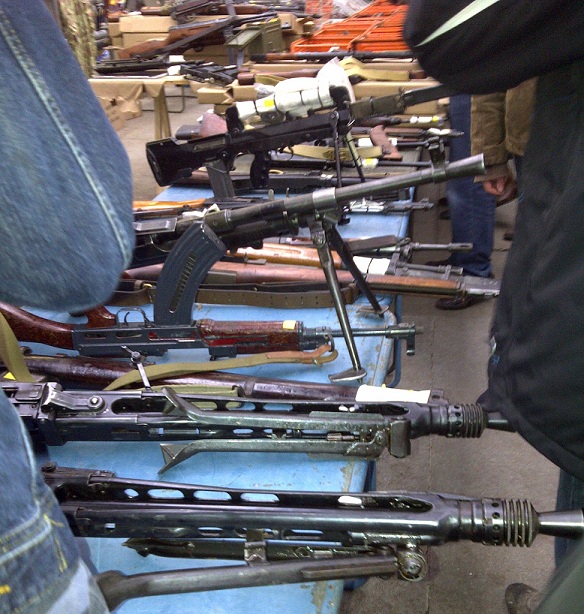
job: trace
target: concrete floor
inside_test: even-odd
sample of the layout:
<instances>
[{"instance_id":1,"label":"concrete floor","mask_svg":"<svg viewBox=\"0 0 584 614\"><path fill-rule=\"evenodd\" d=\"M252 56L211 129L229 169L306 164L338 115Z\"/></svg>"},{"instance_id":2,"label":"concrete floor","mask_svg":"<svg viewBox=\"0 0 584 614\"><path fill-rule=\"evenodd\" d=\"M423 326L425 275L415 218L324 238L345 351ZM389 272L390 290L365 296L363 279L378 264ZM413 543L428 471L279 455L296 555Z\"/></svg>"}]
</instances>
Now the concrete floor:
<instances>
[{"instance_id":1,"label":"concrete floor","mask_svg":"<svg viewBox=\"0 0 584 614\"><path fill-rule=\"evenodd\" d=\"M511 582L524 582L542 590L553 571L553 539L541 536L530 549L485 546L481 544L455 543L433 549L431 578L418 583L372 579L358 589L346 593L341 610L342 614L465 614L471 612L486 614L502 614L507 611L503 599L505 587ZM413 441L411 457L399 460L384 455L377 467L377 486L379 490L396 489L439 492L481 497L527 498L539 512L554 509L558 469L515 434L490 431L477 440L451 440L435 437ZM410 297L404 300L404 320L423 327L424 333L418 337L416 356L403 358L403 370L400 387L416 389L439 388L444 390L445 397L453 402L472 403L485 388L489 329L494 301L486 301L463 311L447 312L434 309L434 299ZM146 162L144 144L153 138L153 115L146 110L141 117L128 121L119 134L128 151L134 172L135 200L152 199L161 189L155 182ZM450 242L450 223L438 218L439 208L415 213L414 240L424 242ZM495 276L500 279L510 244L502 239L502 234L513 226L514 203L498 208L493 260ZM184 112L170 115L173 131L181 124L194 123L201 112L209 107L198 106L190 98ZM426 253L418 261L445 257L438 253ZM180 100L169 101L170 109L180 109ZM144 108L152 102L145 100Z\"/></svg>"}]
</instances>

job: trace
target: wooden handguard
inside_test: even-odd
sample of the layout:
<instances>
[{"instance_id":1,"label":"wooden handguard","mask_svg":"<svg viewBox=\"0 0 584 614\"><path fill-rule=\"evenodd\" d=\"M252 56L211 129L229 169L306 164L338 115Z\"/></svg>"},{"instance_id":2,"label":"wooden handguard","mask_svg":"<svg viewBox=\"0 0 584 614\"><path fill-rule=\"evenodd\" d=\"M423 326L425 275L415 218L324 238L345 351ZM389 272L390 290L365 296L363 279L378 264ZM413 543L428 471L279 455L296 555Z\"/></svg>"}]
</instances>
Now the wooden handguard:
<instances>
[{"instance_id":1,"label":"wooden handguard","mask_svg":"<svg viewBox=\"0 0 584 614\"><path fill-rule=\"evenodd\" d=\"M223 346L227 342L237 348L237 354L263 353L273 351L301 351L301 330L298 322L293 320L287 321L216 321L209 319L203 319L195 322L198 332L209 348Z\"/></svg>"},{"instance_id":2,"label":"wooden handguard","mask_svg":"<svg viewBox=\"0 0 584 614\"><path fill-rule=\"evenodd\" d=\"M396 145L393 144L386 133L384 128L381 124L377 126L372 127L369 132L369 137L373 144L381 147L383 152L383 159L401 161L403 158Z\"/></svg>"}]
</instances>

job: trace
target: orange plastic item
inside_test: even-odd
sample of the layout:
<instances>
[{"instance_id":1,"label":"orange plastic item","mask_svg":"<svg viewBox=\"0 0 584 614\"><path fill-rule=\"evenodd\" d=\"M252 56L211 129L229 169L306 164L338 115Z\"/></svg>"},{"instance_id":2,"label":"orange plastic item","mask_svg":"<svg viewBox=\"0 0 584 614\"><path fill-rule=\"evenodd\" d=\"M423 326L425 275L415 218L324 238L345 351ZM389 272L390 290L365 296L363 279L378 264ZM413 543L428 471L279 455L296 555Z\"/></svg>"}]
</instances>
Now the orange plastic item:
<instances>
[{"instance_id":1,"label":"orange plastic item","mask_svg":"<svg viewBox=\"0 0 584 614\"><path fill-rule=\"evenodd\" d=\"M389 0L374 0L369 5L351 17L335 23L325 24L311 36L299 38L291 43L290 50L297 53L304 52L355 51L407 51L408 47L402 36L402 31L408 6L392 4Z\"/></svg>"}]
</instances>

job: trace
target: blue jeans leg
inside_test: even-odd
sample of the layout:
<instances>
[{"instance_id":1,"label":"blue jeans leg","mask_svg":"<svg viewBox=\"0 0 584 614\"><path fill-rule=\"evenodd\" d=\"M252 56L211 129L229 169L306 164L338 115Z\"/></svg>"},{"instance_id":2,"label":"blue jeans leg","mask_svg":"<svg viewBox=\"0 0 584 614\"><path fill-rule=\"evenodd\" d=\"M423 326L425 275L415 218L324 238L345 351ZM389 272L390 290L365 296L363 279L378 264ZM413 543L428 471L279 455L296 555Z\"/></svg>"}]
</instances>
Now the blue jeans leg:
<instances>
[{"instance_id":1,"label":"blue jeans leg","mask_svg":"<svg viewBox=\"0 0 584 614\"><path fill-rule=\"evenodd\" d=\"M493 247L496 202L494 197L486 192L481 183L475 182L473 176L447 181L446 191L451 221L453 242L472 243L473 249L469 252L454 252L450 259L452 264L463 268L466 274L487 277L491 274L491 255ZM471 149L470 140L470 95L457 95L450 98L450 120L452 129L462 132L462 136L451 139L450 148L450 161L456 161L470 156Z\"/></svg>"}]
</instances>

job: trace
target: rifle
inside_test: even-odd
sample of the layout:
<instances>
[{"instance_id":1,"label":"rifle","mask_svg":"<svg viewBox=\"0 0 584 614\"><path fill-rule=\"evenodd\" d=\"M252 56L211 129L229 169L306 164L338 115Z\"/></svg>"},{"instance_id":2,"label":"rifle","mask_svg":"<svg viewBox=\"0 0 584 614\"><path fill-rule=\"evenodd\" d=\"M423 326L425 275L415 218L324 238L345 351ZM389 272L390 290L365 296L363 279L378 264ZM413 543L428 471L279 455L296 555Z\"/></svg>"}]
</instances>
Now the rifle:
<instances>
[{"instance_id":1,"label":"rifle","mask_svg":"<svg viewBox=\"0 0 584 614\"><path fill-rule=\"evenodd\" d=\"M214 264L197 290L196 297L197 302L213 304L235 304L268 305L275 301L278 293L294 298L299 294L310 292L317 293L328 291L324 274L315 267L269 264L258 261L246 263L221 261ZM363 277L375 295L404 294L414 296L447 297L473 295L491 298L498 296L500 288L500 281L470 276L460 275L457 267L446 266L434 267L404 263L399 275L395 275L391 262L386 275L368 273ZM156 300L156 283L162 270L162 264L124 271L124 276L109 303L121 306L149 304ZM346 303L352 303L355 290L352 275L346 271L335 270ZM297 301L283 300L276 303L281 308L292 307L299 303L302 307L302 301L299 297ZM317 302L330 307L324 296ZM253 293L250 297L246 292Z\"/></svg>"},{"instance_id":2,"label":"rifle","mask_svg":"<svg viewBox=\"0 0 584 614\"><path fill-rule=\"evenodd\" d=\"M266 189L288 194L332 187L354 185L363 183L358 176L343 174L340 181L329 163L308 158L300 158L296 156L285 154L287 160L279 159L270 153L270 171L266 178ZM229 183L233 188L235 194L251 194L256 189L248 172L230 171L229 176ZM196 170L189 177L178 180L174 185L182 185L211 186L211 176L204 170ZM396 162L391 162L391 166L399 165L409 169L430 167L430 163L425 161L409 163ZM380 199L389 200L407 200L407 195L399 199L399 193L395 191L390 191L379 195ZM386 178L387 173L367 173L367 180ZM296 172L280 172L280 169L289 167L296 168ZM346 208L348 212L352 209L350 202ZM224 198L217 200L224 202L229 200Z\"/></svg>"},{"instance_id":3,"label":"rifle","mask_svg":"<svg viewBox=\"0 0 584 614\"><path fill-rule=\"evenodd\" d=\"M395 458L404 458L411 453L411 440L422 436L439 435L451 438L479 438L485 428L514 431L500 414L485 413L479 405L453 405L434 395L431 403L368 401L349 405L336 401L312 401L289 398L285 400L222 396L207 392L178 394L170 388L120 391L65 390L57 383L2 382L1 387L18 412L32 437L48 446L60 446L70 441L189 441L189 444L160 444L165 464L159 474L201 452L264 452L329 454L370 459L378 458L386 448ZM380 388L376 398L382 398L385 392Z\"/></svg>"},{"instance_id":4,"label":"rifle","mask_svg":"<svg viewBox=\"0 0 584 614\"><path fill-rule=\"evenodd\" d=\"M427 282L432 279L439 279L443 280L454 279L462 280L469 294L478 294L493 295L498 293L499 283L492 280L473 276L465 276L463 268L446 265L439 266L416 264L410 262L412 255L419 251L431 251L466 252L472 250L472 244L466 243L432 244L413 242L409 238L399 239L394 236L380 236L367 239L348 239L345 243L360 270L366 273L371 268L378 271L382 266L386 275L406 277L413 279L423 279ZM293 243L264 243L262 248L240 248L230 252L226 259L248 263L260 262L315 267L321 267L316 248L309 244ZM341 257L333 255L333 264L338 271L344 267Z\"/></svg>"},{"instance_id":5,"label":"rifle","mask_svg":"<svg viewBox=\"0 0 584 614\"><path fill-rule=\"evenodd\" d=\"M344 242L353 257L371 258L385 258L396 255L404 262L408 260L415 251L433 251L442 250L450 252L468 252L473 248L471 243L428 244L413 242L408 238L401 239L392 235L361 239L348 239ZM320 261L315 247L309 244L295 243L266 243L260 248L239 248L229 253L228 259L250 262L259 260L273 263L320 267ZM333 255L333 262L336 269L343 269L343 263L339 255ZM462 275L462 270L456 272Z\"/></svg>"},{"instance_id":6,"label":"rifle","mask_svg":"<svg viewBox=\"0 0 584 614\"><path fill-rule=\"evenodd\" d=\"M264 202L264 198L242 197L235 197L227 199L197 199L186 201L133 201L134 228L138 235L150 232L161 232L167 229L174 229L179 218L185 219L190 215L197 217L203 212L212 207L224 209L243 207L258 203ZM152 220L152 230L148 229L148 224L143 224L148 220Z\"/></svg>"},{"instance_id":7,"label":"rifle","mask_svg":"<svg viewBox=\"0 0 584 614\"><path fill-rule=\"evenodd\" d=\"M119 49L117 53L119 60L129 60L135 57L143 60L154 59L167 59L172 54L180 54L196 45L219 43L220 44L225 41L222 31L226 28L233 26L235 20L231 15L216 20L173 27L169 29L168 35L165 39L144 41L123 49Z\"/></svg>"},{"instance_id":8,"label":"rifle","mask_svg":"<svg viewBox=\"0 0 584 614\"><path fill-rule=\"evenodd\" d=\"M101 75L124 74L147 74L153 71L164 72L174 66L179 66L179 73L197 80L229 85L237 78L238 68L234 65L224 66L202 60L185 62L184 60L171 60L169 54L162 54L150 59L145 59L140 57L121 60L106 60L96 63L95 68L96 72Z\"/></svg>"},{"instance_id":9,"label":"rifle","mask_svg":"<svg viewBox=\"0 0 584 614\"><path fill-rule=\"evenodd\" d=\"M268 352L306 352L327 346L334 354L334 338L343 336L343 331L322 327L308 328L300 321L217 321L209 319L196 320L184 325L158 325L150 320L141 309L122 309L115 315L103 307L86 313L88 324L68 324L46 319L5 303L0 303L0 309L19 341L37 342L60 348L75 350L85 356L102 356L127 357L136 352L144 356L160 356L172 349L206 348L213 359ZM392 338L405 338L410 344L416 329L404 324L393 327L356 329L353 335ZM143 319L131 322L128 317L132 311ZM306 362L314 362L314 355L306 354Z\"/></svg>"},{"instance_id":10,"label":"rifle","mask_svg":"<svg viewBox=\"0 0 584 614\"><path fill-rule=\"evenodd\" d=\"M397 275L397 267L390 261L384 274L365 273L364 279L376 295L401 294L420 296L445 297L473 295L493 298L499 295L500 281L463 275L458 267L417 265L402 262ZM314 266L305 266L273 263L267 264L259 260L250 259L244 263L229 260L217 262L211 267L198 289L212 292L215 287L227 286L236 290L238 286L253 286L261 290L268 290L272 284L297 284L319 287L326 283L325 274ZM154 295L154 285L158 280L164 266L159 264L131 269L124 272L124 279L120 283L119 288L128 291L138 291L146 287L151 293L147 302L151 302ZM338 281L343 289L354 282L352 275L345 270L335 268ZM436 244L437 249L445 246ZM427 244L428 249L434 244Z\"/></svg>"},{"instance_id":11,"label":"rifle","mask_svg":"<svg viewBox=\"0 0 584 614\"><path fill-rule=\"evenodd\" d=\"M236 155L249 152L255 156L249 173L254 188L265 188L269 161L268 152L306 142L347 135L353 122L372 115L401 114L410 106L451 95L453 91L444 85L418 89L383 97L364 99L351 103L347 102L348 91L345 87L334 86L330 87L331 97L336 101L337 109L326 113L318 113L284 122L270 124L244 131L236 106L226 109L227 132L179 143L177 139L171 138L146 143L147 158L156 180L162 186L190 176L192 172L203 166L207 167L215 195L219 197L234 195L225 184L225 177L214 177L227 173L232 168ZM277 108L272 104L272 114L277 112Z\"/></svg>"},{"instance_id":12,"label":"rifle","mask_svg":"<svg viewBox=\"0 0 584 614\"><path fill-rule=\"evenodd\" d=\"M313 243L317 248L326 279L352 363L352 369L331 377L342 379L358 379L366 375L360 364L345 306L340 293L340 286L332 260L331 247L338 252L359 288L365 295L378 315L384 313L371 289L355 264L336 227L336 223L342 218L342 205L358 198L374 196L387 190L437 181L484 172L482 155L449 164L438 164L431 169L370 181L357 185L318 191L281 200L269 201L251 206L205 214L202 222L177 222L173 233L162 233L158 238L149 234L145 241L138 235L133 267L165 261L157 286L156 298L154 302L154 323L163 325L190 322L193 303L199 287L207 272L228 250L243 246L259 246L265 238L287 234L296 234L299 228L309 228ZM170 251L168 243L174 237L178 239ZM156 244L162 240L164 245Z\"/></svg>"},{"instance_id":13,"label":"rifle","mask_svg":"<svg viewBox=\"0 0 584 614\"><path fill-rule=\"evenodd\" d=\"M247 375L240 375L224 371L196 372L187 375L167 376L156 376L148 368L151 363L144 362L144 367L150 382L171 387L186 386L222 390L224 395L235 393L237 396L258 399L285 399L337 401L340 403L355 402L358 388L342 385L288 380ZM70 388L105 387L123 376L135 371L135 366L128 362L115 359L96 358L75 356L49 356L25 354L24 360L31 373L42 381L52 381L56 380ZM438 398L441 394L433 393L431 398ZM8 367L0 362L4 368Z\"/></svg>"},{"instance_id":14,"label":"rifle","mask_svg":"<svg viewBox=\"0 0 584 614\"><path fill-rule=\"evenodd\" d=\"M247 23L271 19L277 17L277 12L270 10L258 14L238 16L234 13L218 19L195 23L189 23L171 27L166 38L161 40L151 40L138 43L130 47L118 50L118 60L128 60L134 58L146 60L150 59L167 60L171 55L180 54L194 47L215 44L224 44L232 29Z\"/></svg>"},{"instance_id":15,"label":"rifle","mask_svg":"<svg viewBox=\"0 0 584 614\"><path fill-rule=\"evenodd\" d=\"M418 581L428 573L425 547L464 540L488 545L530 546L538 534L578 539L584 534L584 516L581 509L562 512L537 512L528 500L471 497L400 491L355 493L339 492L325 493L235 489L118 478L111 472L57 467L52 464L43 468L44 479L53 491L75 535L87 537L135 537L141 541L126 544L146 554L163 540L162 553L193 551L194 556L241 556L248 565L126 577L118 572L107 572L96 578L111 608L115 607L125 600L140 596L342 578L349 578L396 573L404 580ZM272 562L274 548L285 562ZM177 535L184 542L177 545Z\"/></svg>"},{"instance_id":16,"label":"rifle","mask_svg":"<svg viewBox=\"0 0 584 614\"><path fill-rule=\"evenodd\" d=\"M231 11L237 15L251 15L260 16L268 12L281 11L291 12L291 10L284 7L280 4L276 4L272 6L248 3L242 4L234 4L212 0L187 0L177 3L171 8L170 15L180 24L184 24L191 23L196 16L201 15L224 15L231 14L229 4L231 4Z\"/></svg>"},{"instance_id":17,"label":"rifle","mask_svg":"<svg viewBox=\"0 0 584 614\"><path fill-rule=\"evenodd\" d=\"M311 62L327 62L333 59L342 59L348 57L354 58L360 61L369 61L379 59L413 59L413 55L411 51L408 50L404 51L369 51L341 51L319 52L279 52L260 54L253 54L249 57L251 62L264 63L277 63L283 61L295 61L299 60Z\"/></svg>"}]
</instances>

